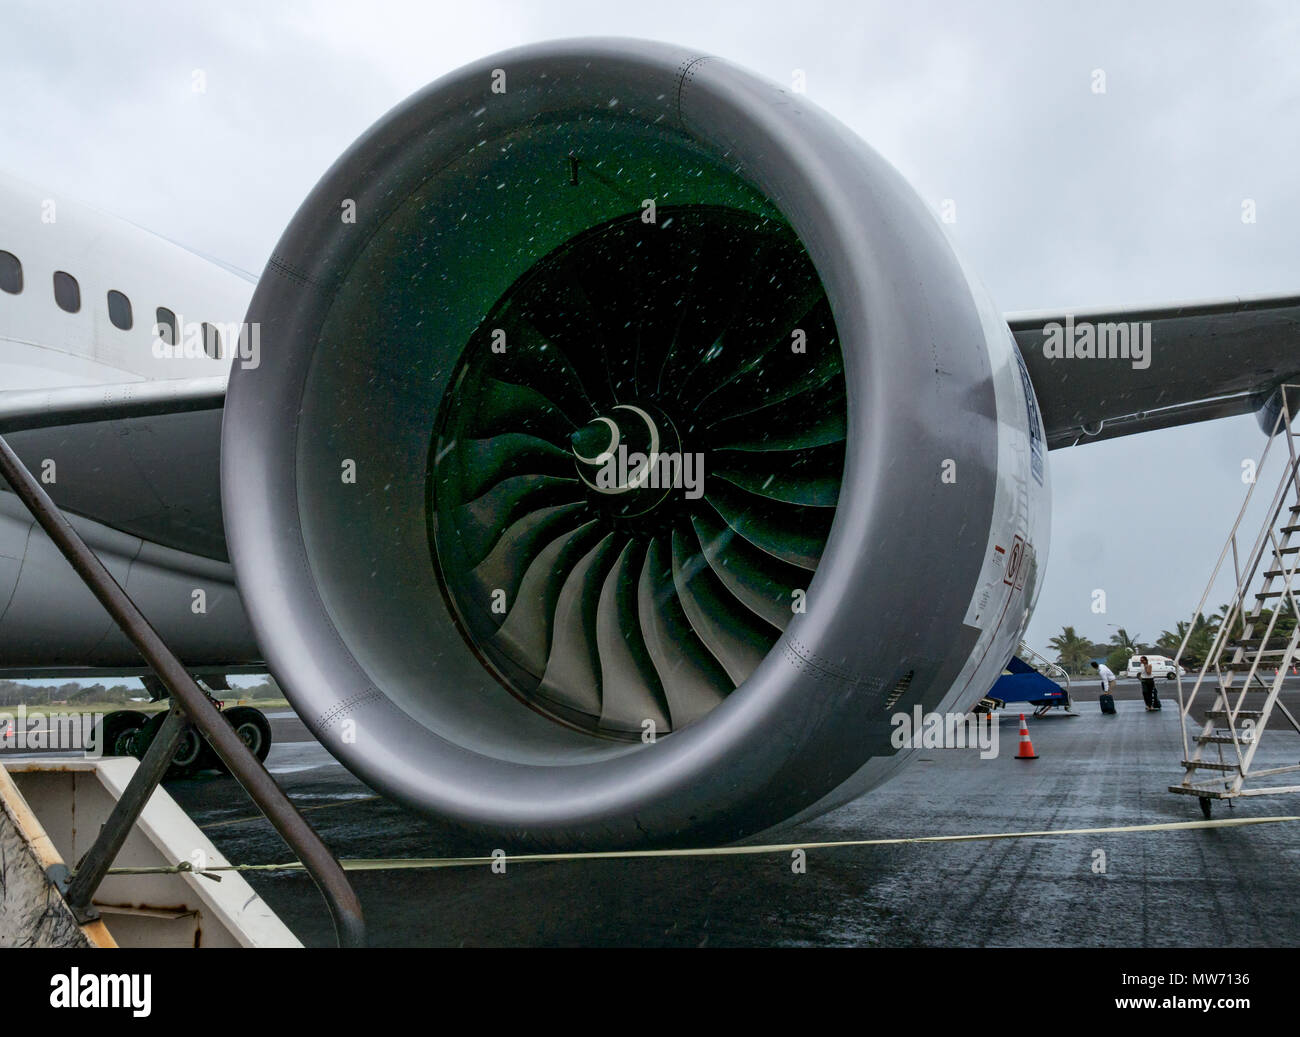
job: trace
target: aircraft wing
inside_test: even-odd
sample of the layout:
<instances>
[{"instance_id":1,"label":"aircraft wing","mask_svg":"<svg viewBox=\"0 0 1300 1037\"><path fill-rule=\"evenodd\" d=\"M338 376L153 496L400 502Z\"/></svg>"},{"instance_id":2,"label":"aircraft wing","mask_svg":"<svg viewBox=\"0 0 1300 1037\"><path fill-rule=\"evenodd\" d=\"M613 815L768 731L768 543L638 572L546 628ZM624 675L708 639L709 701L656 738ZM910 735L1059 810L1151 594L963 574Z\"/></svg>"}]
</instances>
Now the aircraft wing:
<instances>
[{"instance_id":1,"label":"aircraft wing","mask_svg":"<svg viewBox=\"0 0 1300 1037\"><path fill-rule=\"evenodd\" d=\"M1280 384L1300 382L1300 296L1246 297L1146 307L1012 313L1006 318L1022 354L1039 402L1050 449L1254 411L1266 431L1271 431L1276 410L1270 408ZM1149 352L1142 360L1060 355L1057 346L1067 329L1067 318L1077 340L1084 325L1106 330L1112 344L1119 325L1127 325L1129 334L1149 323Z\"/></svg>"}]
</instances>

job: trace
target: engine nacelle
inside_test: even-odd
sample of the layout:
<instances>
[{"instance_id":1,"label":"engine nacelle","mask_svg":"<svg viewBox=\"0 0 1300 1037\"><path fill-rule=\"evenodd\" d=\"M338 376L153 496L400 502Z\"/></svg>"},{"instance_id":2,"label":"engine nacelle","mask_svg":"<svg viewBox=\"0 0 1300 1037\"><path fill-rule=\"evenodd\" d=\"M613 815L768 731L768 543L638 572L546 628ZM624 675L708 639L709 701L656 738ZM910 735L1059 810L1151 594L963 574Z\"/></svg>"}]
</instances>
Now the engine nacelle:
<instances>
[{"instance_id":1,"label":"engine nacelle","mask_svg":"<svg viewBox=\"0 0 1300 1037\"><path fill-rule=\"evenodd\" d=\"M825 112L726 62L655 43L579 39L503 52L437 81L385 116L330 168L294 217L263 274L246 319L261 328L261 364L232 372L223 426L222 479L226 533L241 593L269 665L311 731L362 780L406 804L503 845L602 847L734 840L837 804L883 780L907 753L891 745L894 714L970 708L993 683L1014 648L1035 596L1047 537L1044 442L1032 391L1006 325L965 273L937 222L897 172Z\"/></svg>"}]
</instances>

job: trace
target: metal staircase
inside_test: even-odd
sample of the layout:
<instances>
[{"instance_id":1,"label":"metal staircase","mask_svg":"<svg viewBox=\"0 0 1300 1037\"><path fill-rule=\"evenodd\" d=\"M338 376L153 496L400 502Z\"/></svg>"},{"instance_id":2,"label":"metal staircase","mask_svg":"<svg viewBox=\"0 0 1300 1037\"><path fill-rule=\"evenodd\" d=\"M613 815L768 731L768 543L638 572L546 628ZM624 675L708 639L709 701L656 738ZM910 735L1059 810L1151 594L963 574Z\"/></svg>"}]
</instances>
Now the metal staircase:
<instances>
[{"instance_id":1,"label":"metal staircase","mask_svg":"<svg viewBox=\"0 0 1300 1037\"><path fill-rule=\"evenodd\" d=\"M1065 697L1063 702L1057 704L1069 714L1073 708L1071 678L1067 670L1057 663L1050 660L1027 645L1023 640L1018 643L1017 656L1032 666L1038 673L1063 686ZM1049 704L1039 707L1035 712L1036 717L1044 715L1053 707Z\"/></svg>"},{"instance_id":2,"label":"metal staircase","mask_svg":"<svg viewBox=\"0 0 1300 1037\"><path fill-rule=\"evenodd\" d=\"M1169 786L1171 792L1199 797L1202 812L1208 819L1214 799L1300 792L1300 784L1283 784L1278 776L1300 771L1300 763L1254 769L1255 756L1275 710L1300 735L1300 724L1279 698L1284 680L1300 656L1300 631L1297 578L1300 568L1300 460L1289 406L1295 386L1282 386L1278 418L1254 472L1261 473L1277 443L1286 444L1283 468L1260 531L1244 557L1238 537L1258 484L1253 482L1175 658L1185 773L1181 784ZM1237 585L1189 694L1185 694L1181 662L1210 594L1230 555ZM1213 694L1202 720L1192 717L1194 707ZM1283 724L1273 729L1288 735ZM1300 761L1299 744L1294 759Z\"/></svg>"}]
</instances>

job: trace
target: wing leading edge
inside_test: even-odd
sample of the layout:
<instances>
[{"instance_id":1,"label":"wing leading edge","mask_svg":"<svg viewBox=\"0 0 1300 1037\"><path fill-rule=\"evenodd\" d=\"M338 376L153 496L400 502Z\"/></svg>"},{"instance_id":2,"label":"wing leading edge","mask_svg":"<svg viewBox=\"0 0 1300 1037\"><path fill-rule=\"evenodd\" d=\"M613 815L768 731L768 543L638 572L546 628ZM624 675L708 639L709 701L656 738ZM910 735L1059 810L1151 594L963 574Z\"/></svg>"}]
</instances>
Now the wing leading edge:
<instances>
[{"instance_id":1,"label":"wing leading edge","mask_svg":"<svg viewBox=\"0 0 1300 1037\"><path fill-rule=\"evenodd\" d=\"M1148 307L1079 310L1067 313L1040 311L1009 314L1006 319L1027 365L1042 412L1049 449L1063 447L1255 411L1266 430L1272 427L1277 390L1281 385L1300 382L1300 296L1246 297Z\"/></svg>"}]
</instances>

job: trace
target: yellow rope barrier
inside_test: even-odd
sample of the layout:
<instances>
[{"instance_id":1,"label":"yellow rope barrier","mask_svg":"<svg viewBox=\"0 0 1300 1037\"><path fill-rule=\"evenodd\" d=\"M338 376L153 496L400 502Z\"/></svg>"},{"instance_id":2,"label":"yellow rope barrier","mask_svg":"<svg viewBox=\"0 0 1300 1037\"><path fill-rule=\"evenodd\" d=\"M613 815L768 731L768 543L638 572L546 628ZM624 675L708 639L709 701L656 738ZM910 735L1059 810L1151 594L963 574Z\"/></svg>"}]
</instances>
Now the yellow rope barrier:
<instances>
[{"instance_id":1,"label":"yellow rope barrier","mask_svg":"<svg viewBox=\"0 0 1300 1037\"><path fill-rule=\"evenodd\" d=\"M583 860L761 855L775 853L857 847L986 841L1064 836L1203 830L1300 821L1300 816L1255 817L1104 827L993 833L724 846L711 848L605 851L438 858L350 859L339 862L346 871L402 870L484 866L508 862L512 864ZM107 874L134 875L191 872L198 873L303 870L301 862L252 865L219 865L199 870L186 861L173 866L111 868Z\"/></svg>"}]
</instances>

